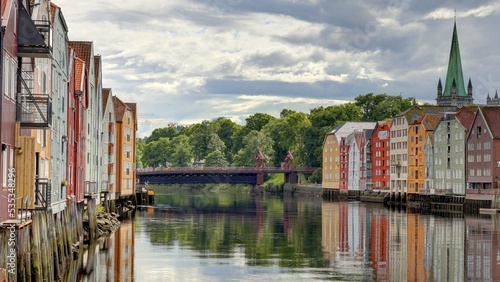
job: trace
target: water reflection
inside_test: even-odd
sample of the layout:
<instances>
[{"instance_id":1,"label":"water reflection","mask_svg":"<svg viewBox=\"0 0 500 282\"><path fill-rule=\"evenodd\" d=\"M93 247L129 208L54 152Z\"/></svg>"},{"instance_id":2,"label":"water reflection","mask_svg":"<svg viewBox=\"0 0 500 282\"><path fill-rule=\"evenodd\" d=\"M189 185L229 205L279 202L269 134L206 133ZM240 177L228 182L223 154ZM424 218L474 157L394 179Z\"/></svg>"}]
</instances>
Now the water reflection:
<instances>
[{"instance_id":1,"label":"water reflection","mask_svg":"<svg viewBox=\"0 0 500 282\"><path fill-rule=\"evenodd\" d=\"M197 193L190 191L162 192L155 200L162 208L140 210L133 221L125 222L115 234L99 246L99 281L131 281L133 276L136 281L196 281L287 280L292 281L315 280L371 281L500 281L500 218L482 218L465 216L445 217L388 210L379 205L354 202L324 202L318 198L271 197L267 196L223 193Z\"/></svg>"}]
</instances>

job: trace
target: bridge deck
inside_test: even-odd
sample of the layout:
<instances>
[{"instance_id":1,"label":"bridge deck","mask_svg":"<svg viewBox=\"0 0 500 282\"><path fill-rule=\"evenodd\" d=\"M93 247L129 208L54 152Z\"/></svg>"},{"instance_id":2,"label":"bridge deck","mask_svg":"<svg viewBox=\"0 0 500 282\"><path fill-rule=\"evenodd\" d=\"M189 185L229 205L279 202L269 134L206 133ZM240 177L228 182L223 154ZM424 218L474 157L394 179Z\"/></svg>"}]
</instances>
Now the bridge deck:
<instances>
[{"instance_id":1,"label":"bridge deck","mask_svg":"<svg viewBox=\"0 0 500 282\"><path fill-rule=\"evenodd\" d=\"M312 174L316 168L301 168L287 169L271 167L258 169L253 167L232 167L224 168L202 167L195 167L181 168L177 168L155 169L137 169L137 176L141 183L148 182L152 184L197 183L243 183L255 185L256 184L262 184L263 178L262 174L269 173L281 173L285 174L285 183L296 183L297 174Z\"/></svg>"}]
</instances>

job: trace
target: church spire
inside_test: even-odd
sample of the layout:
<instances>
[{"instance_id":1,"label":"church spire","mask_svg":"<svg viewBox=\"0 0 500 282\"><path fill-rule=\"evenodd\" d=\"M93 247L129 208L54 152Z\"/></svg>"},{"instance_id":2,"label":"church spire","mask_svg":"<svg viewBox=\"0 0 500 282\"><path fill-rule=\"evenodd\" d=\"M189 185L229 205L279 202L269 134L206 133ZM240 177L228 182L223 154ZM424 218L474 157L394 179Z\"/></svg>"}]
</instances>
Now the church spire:
<instances>
[{"instance_id":1,"label":"church spire","mask_svg":"<svg viewBox=\"0 0 500 282\"><path fill-rule=\"evenodd\" d=\"M443 96L448 97L452 96L452 85L454 81L456 85L456 97L464 97L468 94L465 89L465 85L463 75L460 53L459 46L458 36L457 32L456 21L454 23L454 28L452 37L452 41L449 60L447 73Z\"/></svg>"}]
</instances>

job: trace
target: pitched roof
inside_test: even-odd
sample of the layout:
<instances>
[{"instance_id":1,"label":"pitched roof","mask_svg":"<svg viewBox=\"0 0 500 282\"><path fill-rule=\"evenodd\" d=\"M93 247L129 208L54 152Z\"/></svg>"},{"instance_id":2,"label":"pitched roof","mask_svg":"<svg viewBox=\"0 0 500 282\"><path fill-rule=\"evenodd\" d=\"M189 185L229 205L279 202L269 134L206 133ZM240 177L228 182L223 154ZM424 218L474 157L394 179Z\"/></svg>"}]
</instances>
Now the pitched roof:
<instances>
[{"instance_id":1,"label":"pitched roof","mask_svg":"<svg viewBox=\"0 0 500 282\"><path fill-rule=\"evenodd\" d=\"M423 125L426 130L431 131L435 130L444 115L442 114L426 114L423 119L422 122Z\"/></svg>"},{"instance_id":2,"label":"pitched roof","mask_svg":"<svg viewBox=\"0 0 500 282\"><path fill-rule=\"evenodd\" d=\"M85 62L81 59L77 57L75 59L75 90L82 91L83 91L83 77L85 66Z\"/></svg>"},{"instance_id":3,"label":"pitched roof","mask_svg":"<svg viewBox=\"0 0 500 282\"><path fill-rule=\"evenodd\" d=\"M125 103L130 109L132 112L135 127L137 128L137 104L135 103Z\"/></svg>"},{"instance_id":4,"label":"pitched roof","mask_svg":"<svg viewBox=\"0 0 500 282\"><path fill-rule=\"evenodd\" d=\"M123 122L123 118L126 110L127 109L127 105L117 97L116 96L112 96L113 98L115 114L116 122Z\"/></svg>"},{"instance_id":5,"label":"pitched roof","mask_svg":"<svg viewBox=\"0 0 500 282\"><path fill-rule=\"evenodd\" d=\"M93 42L91 41L69 41L68 43L69 47L70 47L75 50L75 52L79 58L80 58L84 61L86 66L89 67L90 65L91 58L92 54L92 48Z\"/></svg>"},{"instance_id":6,"label":"pitched roof","mask_svg":"<svg viewBox=\"0 0 500 282\"><path fill-rule=\"evenodd\" d=\"M344 122L344 123L338 126L328 133L326 134L329 135L334 134L338 139L339 141L341 137L345 137L356 130L373 129L375 128L376 122Z\"/></svg>"},{"instance_id":7,"label":"pitched roof","mask_svg":"<svg viewBox=\"0 0 500 282\"><path fill-rule=\"evenodd\" d=\"M493 138L500 138L500 107L496 106L491 106L489 107L480 107L481 110L487 124L493 136Z\"/></svg>"},{"instance_id":8,"label":"pitched roof","mask_svg":"<svg viewBox=\"0 0 500 282\"><path fill-rule=\"evenodd\" d=\"M477 106L466 106L461 108L455 113L455 117L466 130L470 130L470 128L473 122L475 113Z\"/></svg>"},{"instance_id":9,"label":"pitched roof","mask_svg":"<svg viewBox=\"0 0 500 282\"><path fill-rule=\"evenodd\" d=\"M94 73L96 74L100 74L100 70L101 56L99 55L95 55L94 58Z\"/></svg>"},{"instance_id":10,"label":"pitched roof","mask_svg":"<svg viewBox=\"0 0 500 282\"><path fill-rule=\"evenodd\" d=\"M107 103L109 98L111 94L111 88L103 88L102 91L103 96L102 103L103 115L105 112Z\"/></svg>"},{"instance_id":11,"label":"pitched roof","mask_svg":"<svg viewBox=\"0 0 500 282\"><path fill-rule=\"evenodd\" d=\"M445 85L443 96L452 96L452 87L456 87L456 96L467 96L467 93L465 89L465 85L464 81L460 54L458 37L456 25L455 21L453 31L451 48Z\"/></svg>"},{"instance_id":12,"label":"pitched roof","mask_svg":"<svg viewBox=\"0 0 500 282\"><path fill-rule=\"evenodd\" d=\"M409 124L410 124L416 121L426 114L438 114L448 112L454 112L458 109L455 107L451 107L432 105L419 105L411 108L395 116L405 116Z\"/></svg>"}]
</instances>

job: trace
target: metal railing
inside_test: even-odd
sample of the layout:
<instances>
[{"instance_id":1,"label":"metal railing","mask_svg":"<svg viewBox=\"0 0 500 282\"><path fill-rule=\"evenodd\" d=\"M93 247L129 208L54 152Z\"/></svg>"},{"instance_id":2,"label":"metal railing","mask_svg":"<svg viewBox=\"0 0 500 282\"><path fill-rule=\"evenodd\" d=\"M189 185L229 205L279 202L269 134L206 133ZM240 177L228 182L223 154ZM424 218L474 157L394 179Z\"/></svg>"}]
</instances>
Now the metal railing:
<instances>
[{"instance_id":1,"label":"metal railing","mask_svg":"<svg viewBox=\"0 0 500 282\"><path fill-rule=\"evenodd\" d=\"M98 187L96 182L85 181L84 184L84 188L85 186L84 192L86 196L89 195L94 195L98 193Z\"/></svg>"},{"instance_id":2,"label":"metal railing","mask_svg":"<svg viewBox=\"0 0 500 282\"><path fill-rule=\"evenodd\" d=\"M44 178L38 178L35 182L35 208L46 210L51 207L51 184L50 179Z\"/></svg>"},{"instance_id":3,"label":"metal railing","mask_svg":"<svg viewBox=\"0 0 500 282\"><path fill-rule=\"evenodd\" d=\"M18 78L21 83L21 92L17 93L16 102L16 120L20 122L21 127L35 128L44 127L48 127L51 125L52 105L51 97L47 94L33 94L33 75L31 72L23 71L22 74L18 74Z\"/></svg>"}]
</instances>

